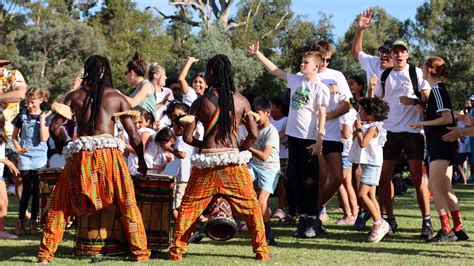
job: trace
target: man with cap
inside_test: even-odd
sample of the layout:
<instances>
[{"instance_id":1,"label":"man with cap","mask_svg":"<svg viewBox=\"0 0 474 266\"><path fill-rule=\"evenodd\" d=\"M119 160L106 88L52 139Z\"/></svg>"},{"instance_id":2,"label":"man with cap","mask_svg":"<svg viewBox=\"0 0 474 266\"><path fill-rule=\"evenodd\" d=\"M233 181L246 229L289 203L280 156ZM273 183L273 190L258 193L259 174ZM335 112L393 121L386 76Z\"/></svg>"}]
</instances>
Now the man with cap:
<instances>
[{"instance_id":1,"label":"man with cap","mask_svg":"<svg viewBox=\"0 0 474 266\"><path fill-rule=\"evenodd\" d=\"M384 70L392 66L392 60L390 56L390 49L392 44L392 40L387 40L378 48L379 56L375 56L366 54L363 50L363 35L364 31L371 26L372 10L367 10L360 14L357 28L352 45L351 53L353 58L360 63L361 67L366 71L367 79L370 89L370 79L375 75L378 79Z\"/></svg>"},{"instance_id":2,"label":"man with cap","mask_svg":"<svg viewBox=\"0 0 474 266\"><path fill-rule=\"evenodd\" d=\"M423 76L422 70L407 63L409 57L408 44L403 39L398 39L393 42L390 52L393 64L393 69L388 69L381 76L374 90L375 96L383 98L390 105L390 111L383 126L387 131L387 140L383 148L383 155L384 159L382 169L379 190L379 198L382 217L388 221L391 227L391 233L395 232L397 225L393 212L394 202L394 189L391 181L396 163L402 152L406 154L408 162L408 167L416 192L417 198L423 217L422 228L420 237L427 240L433 236L433 229L431 224L429 194L427 183L422 177L422 165L424 154L424 139L419 129L410 128L409 124L422 121L423 108L420 102L426 101L430 93L430 86Z\"/></svg>"},{"instance_id":3,"label":"man with cap","mask_svg":"<svg viewBox=\"0 0 474 266\"><path fill-rule=\"evenodd\" d=\"M3 111L5 118L5 132L8 138L6 145L5 155L11 160L15 161L16 151L12 143L11 138L13 131L13 125L11 123L19 112L19 102L24 99L27 90L27 86L22 74L17 70L10 70L5 68L5 65L9 65L11 62L10 60L0 59L0 111ZM20 198L22 193L22 185L21 178L19 175L15 180L16 195ZM30 216L28 212L26 216Z\"/></svg>"}]
</instances>

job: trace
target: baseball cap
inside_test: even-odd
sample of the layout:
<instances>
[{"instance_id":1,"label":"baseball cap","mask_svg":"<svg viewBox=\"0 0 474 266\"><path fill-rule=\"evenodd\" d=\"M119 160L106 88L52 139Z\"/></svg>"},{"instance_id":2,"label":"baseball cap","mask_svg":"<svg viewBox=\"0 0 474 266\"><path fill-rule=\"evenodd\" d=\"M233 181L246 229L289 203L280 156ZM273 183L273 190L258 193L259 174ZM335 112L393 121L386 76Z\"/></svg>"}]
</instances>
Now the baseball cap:
<instances>
[{"instance_id":1,"label":"baseball cap","mask_svg":"<svg viewBox=\"0 0 474 266\"><path fill-rule=\"evenodd\" d=\"M473 94L469 97L469 101L470 100L474 101L474 94Z\"/></svg>"},{"instance_id":2,"label":"baseball cap","mask_svg":"<svg viewBox=\"0 0 474 266\"><path fill-rule=\"evenodd\" d=\"M392 49L397 46L401 46L405 48L407 51L408 49L408 45L406 41L402 39L396 39L392 44L391 49Z\"/></svg>"},{"instance_id":3,"label":"baseball cap","mask_svg":"<svg viewBox=\"0 0 474 266\"><path fill-rule=\"evenodd\" d=\"M0 59L0 66L7 65L11 63L11 61L3 59Z\"/></svg>"},{"instance_id":4,"label":"baseball cap","mask_svg":"<svg viewBox=\"0 0 474 266\"><path fill-rule=\"evenodd\" d=\"M385 49L390 50L392 46L393 41L391 40L387 40L378 48L379 52L381 49Z\"/></svg>"}]
</instances>

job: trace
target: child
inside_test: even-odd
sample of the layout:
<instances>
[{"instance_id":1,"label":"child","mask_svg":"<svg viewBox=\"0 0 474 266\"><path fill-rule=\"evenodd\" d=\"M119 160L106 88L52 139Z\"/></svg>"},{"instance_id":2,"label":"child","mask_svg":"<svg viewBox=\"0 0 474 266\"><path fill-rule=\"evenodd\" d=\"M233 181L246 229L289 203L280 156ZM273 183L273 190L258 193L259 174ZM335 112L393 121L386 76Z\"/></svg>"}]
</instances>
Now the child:
<instances>
[{"instance_id":1,"label":"child","mask_svg":"<svg viewBox=\"0 0 474 266\"><path fill-rule=\"evenodd\" d=\"M50 120L46 119L51 112L43 112L41 109L41 103L48 101L49 93L46 89L36 88L29 88L26 94L26 105L27 111L18 114L12 122L14 129L12 136L13 143L19 156L18 166L23 180L23 189L19 211L19 219L15 231L18 236L25 235L25 215L30 197L32 197L31 217L30 226L30 233L34 234L38 233L37 222L37 218L39 207L39 179L38 170L46 166L47 162L47 154L48 148L46 143L49 137L49 126Z\"/></svg>"},{"instance_id":2,"label":"child","mask_svg":"<svg viewBox=\"0 0 474 266\"><path fill-rule=\"evenodd\" d=\"M360 108L359 111L360 118L355 123L355 140L349 153L350 162L361 164L362 172L360 179L360 187L358 194L362 202L372 217L374 221L368 240L375 243L379 242L389 231L390 226L381 216L380 208L376 198L376 188L379 184L382 163L383 161L383 147L386 140L386 130L382 128L383 122L387 117L389 110L388 103L379 98L364 98L359 101ZM362 126L361 121L367 122Z\"/></svg>"},{"instance_id":3,"label":"child","mask_svg":"<svg viewBox=\"0 0 474 266\"><path fill-rule=\"evenodd\" d=\"M153 141L156 132L151 128L154 122L154 118L152 114L148 111L140 107L134 109L140 112L140 118L135 122L138 129L138 132L141 136L144 147L144 156L148 169L153 169L153 159L157 151L156 145ZM127 163L130 172L132 176L137 175L138 173L138 158L135 153L132 147L128 143L125 148L129 153L127 159ZM150 171L151 173L154 171Z\"/></svg>"},{"instance_id":4,"label":"child","mask_svg":"<svg viewBox=\"0 0 474 266\"><path fill-rule=\"evenodd\" d=\"M287 86L290 90L290 107L286 129L286 134L288 138L289 160L287 177L290 193L296 196L296 206L300 214L297 230L294 234L295 237L315 237L317 232L321 229L321 222L319 218L319 166L318 157L321 153L326 117L326 107L329 102L329 88L318 80L318 71L322 63L322 55L317 52L307 52L303 54L300 69L301 75L289 74L280 69L262 54L259 50L259 43L249 46L249 52L254 55L270 73L287 82Z\"/></svg>"},{"instance_id":5,"label":"child","mask_svg":"<svg viewBox=\"0 0 474 266\"><path fill-rule=\"evenodd\" d=\"M5 144L7 140L7 136L6 136L4 127L5 125L5 117L2 111L0 111L0 239L16 239L17 236L6 231L5 230L5 224L7 212L8 204L8 198L7 194L6 185L3 177L4 167L6 165L14 176L16 176L20 174L19 170L16 167L12 162L5 158Z\"/></svg>"},{"instance_id":6,"label":"child","mask_svg":"<svg viewBox=\"0 0 474 266\"><path fill-rule=\"evenodd\" d=\"M270 123L269 118L272 105L268 99L260 97L257 97L254 101L252 107L253 111L257 113L261 117L257 122L259 131L257 139L254 144L249 150L252 154L252 158L249 164L249 170L254 177L257 189L257 197L261 207L265 228L265 232L268 246L276 245L276 242L271 230L270 210L267 206L269 197L274 191L277 186L279 178L280 163L279 158L279 134L275 127Z\"/></svg>"},{"instance_id":7,"label":"child","mask_svg":"<svg viewBox=\"0 0 474 266\"><path fill-rule=\"evenodd\" d=\"M172 129L168 127L164 127L157 133L155 138L155 142L158 146L158 150L154 158L153 165L154 170L159 174L163 172L167 164L174 160L174 155L169 151L174 149L175 143L176 141L174 133Z\"/></svg>"},{"instance_id":8,"label":"child","mask_svg":"<svg viewBox=\"0 0 474 266\"><path fill-rule=\"evenodd\" d=\"M184 114L174 118L173 123L173 131L175 135L176 139L175 145L173 149L167 151L173 154L180 162L180 166L177 175L177 182L174 188L174 194L173 215L176 220L179 208L188 182L190 177L191 169L191 163L190 159L192 154L195 152L195 148L191 146L184 142L182 134L183 134L184 126L179 120Z\"/></svg>"},{"instance_id":9,"label":"child","mask_svg":"<svg viewBox=\"0 0 474 266\"><path fill-rule=\"evenodd\" d=\"M449 94L445 84L448 74L446 69L444 60L438 57L431 57L424 63L423 70L424 77L432 88L427 103L424 121L410 124L410 128L418 128L423 126L425 131L426 137L427 148L429 159L429 188L432 193L434 202L438 212L441 223L441 228L437 234L431 239L427 239L428 242L449 242L459 240L468 240L468 236L463 227L461 219L461 213L458 202L451 185L451 176L446 174L449 166L454 162L456 154L457 142L448 142L442 140L442 136L449 132L448 127L455 127L455 123ZM451 228L449 218L449 211L453 221L453 228ZM463 135L460 128L461 137Z\"/></svg>"}]
</instances>

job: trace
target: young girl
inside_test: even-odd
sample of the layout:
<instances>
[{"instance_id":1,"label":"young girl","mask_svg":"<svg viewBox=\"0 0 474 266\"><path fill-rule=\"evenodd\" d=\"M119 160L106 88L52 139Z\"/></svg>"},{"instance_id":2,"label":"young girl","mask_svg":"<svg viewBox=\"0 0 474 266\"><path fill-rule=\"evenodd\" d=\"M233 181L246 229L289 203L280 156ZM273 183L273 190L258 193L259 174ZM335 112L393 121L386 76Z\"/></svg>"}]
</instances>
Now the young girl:
<instances>
[{"instance_id":1,"label":"young girl","mask_svg":"<svg viewBox=\"0 0 474 266\"><path fill-rule=\"evenodd\" d=\"M7 212L8 204L8 199L5 181L4 182L3 176L4 168L5 164L9 169L11 173L15 176L19 175L20 172L12 162L5 158L5 145L7 138L4 127L5 125L5 117L2 111L0 111L0 239L13 239L17 238L17 236L6 231L5 230L5 224Z\"/></svg>"},{"instance_id":2,"label":"young girl","mask_svg":"<svg viewBox=\"0 0 474 266\"><path fill-rule=\"evenodd\" d=\"M49 120L46 119L52 111L44 112L41 109L41 103L48 101L49 93L46 89L36 88L30 88L26 94L26 105L27 111L18 114L12 122L14 129L12 136L13 143L19 156L18 166L23 180L23 189L19 211L19 218L15 233L20 236L25 234L25 215L30 197L32 198L30 233L34 234L38 232L37 223L37 217L39 206L39 179L38 170L46 166L47 162L47 154L48 148L46 142L49 137Z\"/></svg>"},{"instance_id":3,"label":"young girl","mask_svg":"<svg viewBox=\"0 0 474 266\"><path fill-rule=\"evenodd\" d=\"M204 94L205 91L208 87L207 82L206 84L204 72L198 72L193 78L192 87L191 89L185 79L192 64L200 60L194 57L189 57L185 65L181 71L178 77L178 81L183 95L183 99L182 102L190 106L194 101L198 97Z\"/></svg>"},{"instance_id":4,"label":"young girl","mask_svg":"<svg viewBox=\"0 0 474 266\"><path fill-rule=\"evenodd\" d=\"M173 151L175 146L176 140L173 130L169 127L164 127L157 133L155 138L155 142L158 146L158 150L154 159L153 163L153 167L158 173L162 173L166 167L167 164L174 160L174 155L169 151Z\"/></svg>"},{"instance_id":5,"label":"young girl","mask_svg":"<svg viewBox=\"0 0 474 266\"><path fill-rule=\"evenodd\" d=\"M462 227L461 214L451 183L451 176L446 174L448 167L453 164L456 155L457 147L457 142L446 142L442 140L442 136L449 132L448 127L456 127L455 123L450 98L447 90L443 82L447 79L448 74L446 70L444 61L438 57L430 57L424 64L423 71L425 80L430 84L432 88L427 103L425 121L411 124L412 128L424 127L429 160L429 188L432 193L434 202L440 217L441 224L441 228L436 236L426 241L431 242L443 242L461 240L467 240L468 236ZM451 214L454 226L451 230L448 210Z\"/></svg>"},{"instance_id":6,"label":"young girl","mask_svg":"<svg viewBox=\"0 0 474 266\"><path fill-rule=\"evenodd\" d=\"M154 122L154 119L150 112L140 107L134 109L140 112L140 118L135 122L138 130L138 132L141 136L144 149L144 156L148 169L152 169L153 167L153 159L157 151L156 144L152 141L156 134L156 132L151 128ZM127 163L131 175L133 176L138 174L138 158L135 153L132 147L128 144L125 145L127 153L128 151ZM148 172L153 173L153 170Z\"/></svg>"},{"instance_id":7,"label":"young girl","mask_svg":"<svg viewBox=\"0 0 474 266\"><path fill-rule=\"evenodd\" d=\"M360 187L358 194L362 202L374 220L373 226L368 239L371 242L378 243L389 231L389 224L381 217L380 208L376 198L376 188L379 184L382 162L383 164L383 149L386 139L386 130L382 128L383 122L387 117L389 109L388 103L379 98L364 98L359 101L360 108L359 111L360 119L356 120L355 125L355 140L349 153L350 162L361 164L362 172L360 179ZM366 123L364 125L360 124L362 120Z\"/></svg>"}]
</instances>

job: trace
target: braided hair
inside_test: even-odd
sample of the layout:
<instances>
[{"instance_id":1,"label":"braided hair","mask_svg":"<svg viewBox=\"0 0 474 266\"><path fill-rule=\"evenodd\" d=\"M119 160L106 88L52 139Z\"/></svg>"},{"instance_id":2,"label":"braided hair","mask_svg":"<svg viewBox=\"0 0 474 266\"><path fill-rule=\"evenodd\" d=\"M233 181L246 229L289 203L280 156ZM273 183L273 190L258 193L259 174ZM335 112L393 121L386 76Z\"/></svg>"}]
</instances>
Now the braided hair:
<instances>
[{"instance_id":1,"label":"braided hair","mask_svg":"<svg viewBox=\"0 0 474 266\"><path fill-rule=\"evenodd\" d=\"M84 114L90 107L91 114L86 124L86 132L92 133L95 126L96 119L98 115L101 104L103 92L105 86L109 86L113 87L112 76L111 71L110 64L107 58L99 55L95 55L90 57L86 60L84 68L84 72L83 83L90 88L86 95L85 102L83 109Z\"/></svg>"},{"instance_id":2,"label":"braided hair","mask_svg":"<svg viewBox=\"0 0 474 266\"><path fill-rule=\"evenodd\" d=\"M232 65L228 57L222 54L218 54L209 60L206 67L206 80L211 89L217 89L218 97L218 102L221 112L218 121L219 132L217 132L216 138L225 144L226 139L231 139L232 128L236 126L235 121L235 113L233 95L235 88L233 77Z\"/></svg>"}]
</instances>

